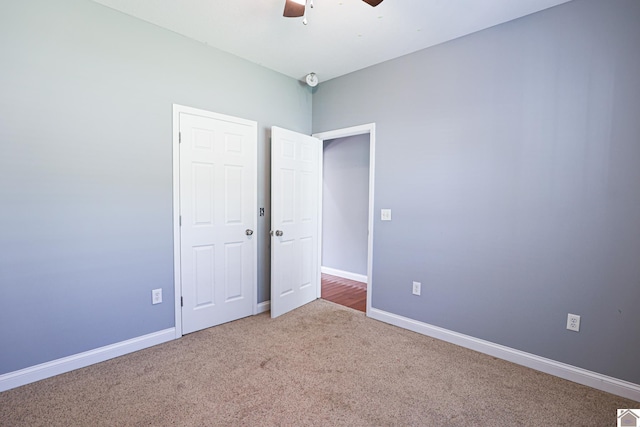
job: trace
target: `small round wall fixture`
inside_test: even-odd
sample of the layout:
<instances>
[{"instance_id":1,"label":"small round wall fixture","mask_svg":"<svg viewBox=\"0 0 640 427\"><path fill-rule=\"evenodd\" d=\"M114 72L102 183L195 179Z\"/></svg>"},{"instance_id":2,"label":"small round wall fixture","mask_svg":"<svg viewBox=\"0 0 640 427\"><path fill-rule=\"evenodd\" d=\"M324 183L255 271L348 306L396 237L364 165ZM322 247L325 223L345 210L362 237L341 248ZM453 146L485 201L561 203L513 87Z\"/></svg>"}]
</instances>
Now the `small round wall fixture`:
<instances>
[{"instance_id":1,"label":"small round wall fixture","mask_svg":"<svg viewBox=\"0 0 640 427\"><path fill-rule=\"evenodd\" d=\"M311 72L306 77L306 82L310 87L314 87L318 85L319 81L317 76L315 73Z\"/></svg>"}]
</instances>

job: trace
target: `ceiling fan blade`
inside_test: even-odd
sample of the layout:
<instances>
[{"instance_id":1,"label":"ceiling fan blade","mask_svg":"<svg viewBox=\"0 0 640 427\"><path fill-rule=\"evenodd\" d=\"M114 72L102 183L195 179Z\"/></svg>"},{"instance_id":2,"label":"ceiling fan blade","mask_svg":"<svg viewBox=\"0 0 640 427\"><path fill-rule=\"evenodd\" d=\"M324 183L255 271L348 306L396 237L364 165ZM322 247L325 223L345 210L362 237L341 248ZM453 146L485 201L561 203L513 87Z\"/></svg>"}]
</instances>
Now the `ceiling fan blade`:
<instances>
[{"instance_id":1,"label":"ceiling fan blade","mask_svg":"<svg viewBox=\"0 0 640 427\"><path fill-rule=\"evenodd\" d=\"M305 4L300 4L292 0L285 0L285 6L283 16L286 17L303 17L305 10Z\"/></svg>"},{"instance_id":2,"label":"ceiling fan blade","mask_svg":"<svg viewBox=\"0 0 640 427\"><path fill-rule=\"evenodd\" d=\"M375 7L376 6L380 4L383 0L363 0L363 1L371 6Z\"/></svg>"}]
</instances>

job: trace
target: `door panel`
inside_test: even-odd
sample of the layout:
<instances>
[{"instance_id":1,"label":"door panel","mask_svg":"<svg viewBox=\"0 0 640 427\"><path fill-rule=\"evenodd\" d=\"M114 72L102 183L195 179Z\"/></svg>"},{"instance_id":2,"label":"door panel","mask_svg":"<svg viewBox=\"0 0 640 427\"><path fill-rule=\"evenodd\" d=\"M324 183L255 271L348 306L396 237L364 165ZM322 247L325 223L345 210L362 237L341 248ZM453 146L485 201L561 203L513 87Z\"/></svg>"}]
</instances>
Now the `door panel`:
<instances>
[{"instance_id":1,"label":"door panel","mask_svg":"<svg viewBox=\"0 0 640 427\"><path fill-rule=\"evenodd\" d=\"M255 236L247 234L246 230L255 230L257 221L256 215L257 185L256 178L257 124L253 122L212 113L188 114L183 112L179 114L180 144L180 213L181 217L180 240L182 311L182 333L184 334L247 316L253 313L257 266Z\"/></svg>"},{"instance_id":2,"label":"door panel","mask_svg":"<svg viewBox=\"0 0 640 427\"><path fill-rule=\"evenodd\" d=\"M215 258L215 245L208 245L206 246L193 247L193 274L195 289L195 299L194 306L199 309L206 306L215 305L214 296Z\"/></svg>"},{"instance_id":3,"label":"door panel","mask_svg":"<svg viewBox=\"0 0 640 427\"><path fill-rule=\"evenodd\" d=\"M319 257L319 201L321 140L280 128L272 127L272 245L271 316L276 317L316 299L320 280Z\"/></svg>"}]
</instances>

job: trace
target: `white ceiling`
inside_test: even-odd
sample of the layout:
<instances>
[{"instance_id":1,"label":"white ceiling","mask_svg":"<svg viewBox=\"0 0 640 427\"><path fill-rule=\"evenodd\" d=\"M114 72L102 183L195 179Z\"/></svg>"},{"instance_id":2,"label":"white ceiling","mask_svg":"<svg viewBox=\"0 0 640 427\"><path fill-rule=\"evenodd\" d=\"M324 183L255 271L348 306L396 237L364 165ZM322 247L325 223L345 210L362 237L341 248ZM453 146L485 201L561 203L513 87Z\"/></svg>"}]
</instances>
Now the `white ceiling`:
<instances>
[{"instance_id":1,"label":"white ceiling","mask_svg":"<svg viewBox=\"0 0 640 427\"><path fill-rule=\"evenodd\" d=\"M316 72L321 82L388 60L539 11L571 0L386 0L374 8L359 0L314 0L315 8L307 9L308 25L303 25L302 18L283 18L284 0L93 0L102 4L243 58L297 79L303 79L308 72Z\"/></svg>"}]
</instances>

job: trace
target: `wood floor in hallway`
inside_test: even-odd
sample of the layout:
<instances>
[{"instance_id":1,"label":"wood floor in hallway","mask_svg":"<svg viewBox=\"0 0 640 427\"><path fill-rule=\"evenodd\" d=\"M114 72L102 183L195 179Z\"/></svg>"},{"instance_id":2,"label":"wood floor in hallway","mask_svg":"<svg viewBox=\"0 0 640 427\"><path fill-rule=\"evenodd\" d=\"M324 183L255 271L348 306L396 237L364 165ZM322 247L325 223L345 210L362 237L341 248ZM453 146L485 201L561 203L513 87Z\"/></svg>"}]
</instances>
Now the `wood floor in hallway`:
<instances>
[{"instance_id":1,"label":"wood floor in hallway","mask_svg":"<svg viewBox=\"0 0 640 427\"><path fill-rule=\"evenodd\" d=\"M364 312L366 312L366 283L359 282L322 273L321 278L321 298L345 306Z\"/></svg>"}]
</instances>

